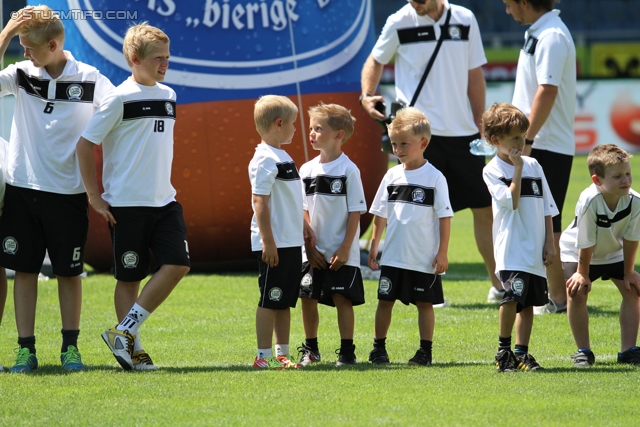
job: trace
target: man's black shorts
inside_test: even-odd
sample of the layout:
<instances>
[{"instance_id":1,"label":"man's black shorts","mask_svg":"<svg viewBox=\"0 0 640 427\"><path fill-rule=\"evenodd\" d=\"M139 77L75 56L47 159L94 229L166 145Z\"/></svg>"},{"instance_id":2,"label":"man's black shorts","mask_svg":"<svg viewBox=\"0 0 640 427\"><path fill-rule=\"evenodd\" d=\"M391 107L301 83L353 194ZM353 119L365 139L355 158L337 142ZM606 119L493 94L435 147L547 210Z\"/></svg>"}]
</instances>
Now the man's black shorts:
<instances>
[{"instance_id":1,"label":"man's black shorts","mask_svg":"<svg viewBox=\"0 0 640 427\"><path fill-rule=\"evenodd\" d=\"M302 247L277 248L279 261L278 266L271 267L262 260L262 251L257 251L253 252L256 256L258 261L259 273L258 282L260 290L260 300L258 306L263 308L281 310L295 307L297 302L300 285L300 274L302 266Z\"/></svg>"},{"instance_id":2,"label":"man's black shorts","mask_svg":"<svg viewBox=\"0 0 640 427\"><path fill-rule=\"evenodd\" d=\"M525 308L532 306L542 306L548 303L548 295L547 282L546 278L532 274L519 271L514 271L504 270L498 272L498 277L502 282L505 292L503 299L501 304L517 301L517 312L521 311Z\"/></svg>"},{"instance_id":3,"label":"man's black shorts","mask_svg":"<svg viewBox=\"0 0 640 427\"><path fill-rule=\"evenodd\" d=\"M187 240L187 230L181 205L177 202L172 202L162 207L111 207L111 211L116 221L115 226L110 227L114 256L114 275L117 280L128 282L134 282L142 280L148 275L151 258L149 251L153 253L156 271L163 265L173 265L190 266Z\"/></svg>"},{"instance_id":4,"label":"man's black shorts","mask_svg":"<svg viewBox=\"0 0 640 427\"><path fill-rule=\"evenodd\" d=\"M531 156L537 160L542 167L554 200L560 213L552 218L554 233L559 233L563 231L562 222L562 211L569 183L573 159L573 156L556 153L546 150L532 149Z\"/></svg>"},{"instance_id":5,"label":"man's black shorts","mask_svg":"<svg viewBox=\"0 0 640 427\"><path fill-rule=\"evenodd\" d=\"M302 268L302 277L300 283L299 298L309 298L317 300L322 304L330 306L335 306L332 297L333 294L342 294L346 299L350 300L353 306L364 304L364 288L360 268L352 266L344 265L338 270L330 270L328 264L326 269L314 269L309 262L304 262Z\"/></svg>"},{"instance_id":6,"label":"man's black shorts","mask_svg":"<svg viewBox=\"0 0 640 427\"><path fill-rule=\"evenodd\" d=\"M418 302L426 302L434 304L442 304L444 301L441 276L437 275L399 268L387 266L382 266L378 289L378 299L388 301L400 300L404 305L415 304Z\"/></svg>"},{"instance_id":7,"label":"man's black shorts","mask_svg":"<svg viewBox=\"0 0 640 427\"><path fill-rule=\"evenodd\" d=\"M424 157L445 176L448 185L450 202L454 212L467 208L483 208L491 206L491 196L482 177L482 171L486 164L486 158L482 156L476 156L470 153L469 143L481 136L477 134L463 137L453 137L433 136L424 152Z\"/></svg>"},{"instance_id":8,"label":"man's black shorts","mask_svg":"<svg viewBox=\"0 0 640 427\"><path fill-rule=\"evenodd\" d=\"M53 193L6 185L5 206L0 223L0 239L3 249L0 255L0 265L23 273L39 273L46 253L48 252L52 265L54 275L64 277L74 277L83 273L85 249L89 224L87 195L83 193L70 195Z\"/></svg>"}]
</instances>

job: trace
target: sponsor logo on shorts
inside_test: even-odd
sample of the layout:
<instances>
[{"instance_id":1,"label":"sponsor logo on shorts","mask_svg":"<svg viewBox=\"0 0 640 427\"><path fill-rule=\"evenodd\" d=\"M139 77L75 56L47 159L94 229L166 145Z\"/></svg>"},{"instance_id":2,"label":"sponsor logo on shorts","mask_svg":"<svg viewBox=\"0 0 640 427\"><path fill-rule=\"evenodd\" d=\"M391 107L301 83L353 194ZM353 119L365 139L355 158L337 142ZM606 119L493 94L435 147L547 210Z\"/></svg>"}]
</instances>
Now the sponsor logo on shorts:
<instances>
[{"instance_id":1,"label":"sponsor logo on shorts","mask_svg":"<svg viewBox=\"0 0 640 427\"><path fill-rule=\"evenodd\" d=\"M72 268L74 268L82 265L82 263L71 263L70 266Z\"/></svg>"},{"instance_id":2,"label":"sponsor logo on shorts","mask_svg":"<svg viewBox=\"0 0 640 427\"><path fill-rule=\"evenodd\" d=\"M513 280L512 285L512 290L515 295L521 296L524 289L524 282L521 278L517 278Z\"/></svg>"},{"instance_id":3,"label":"sponsor logo on shorts","mask_svg":"<svg viewBox=\"0 0 640 427\"><path fill-rule=\"evenodd\" d=\"M69 100L81 100L81 98L83 94L83 89L81 85L75 84L69 85L66 92Z\"/></svg>"},{"instance_id":4,"label":"sponsor logo on shorts","mask_svg":"<svg viewBox=\"0 0 640 427\"><path fill-rule=\"evenodd\" d=\"M17 240L13 237L11 236L7 236L3 241L3 251L6 253L10 254L15 255L18 249L18 244Z\"/></svg>"},{"instance_id":5,"label":"sponsor logo on shorts","mask_svg":"<svg viewBox=\"0 0 640 427\"><path fill-rule=\"evenodd\" d=\"M126 268L136 268L138 264L139 260L139 257L137 253L133 251L128 251L123 254L122 259L122 263L125 269Z\"/></svg>"},{"instance_id":6,"label":"sponsor logo on shorts","mask_svg":"<svg viewBox=\"0 0 640 427\"><path fill-rule=\"evenodd\" d=\"M532 181L532 190L534 194L534 195L538 196L540 195L540 191L538 186L536 182L534 181Z\"/></svg>"},{"instance_id":7,"label":"sponsor logo on shorts","mask_svg":"<svg viewBox=\"0 0 640 427\"><path fill-rule=\"evenodd\" d=\"M342 189L342 181L338 179L334 179L330 184L331 192L335 194L340 193Z\"/></svg>"},{"instance_id":8,"label":"sponsor logo on shorts","mask_svg":"<svg viewBox=\"0 0 640 427\"><path fill-rule=\"evenodd\" d=\"M416 287L415 286L414 291L419 292L423 292L425 291L424 288L420 288Z\"/></svg>"},{"instance_id":9,"label":"sponsor logo on shorts","mask_svg":"<svg viewBox=\"0 0 640 427\"><path fill-rule=\"evenodd\" d=\"M312 283L312 278L311 274L307 273L303 277L301 281L301 286L302 290L306 291L310 291Z\"/></svg>"},{"instance_id":10,"label":"sponsor logo on shorts","mask_svg":"<svg viewBox=\"0 0 640 427\"><path fill-rule=\"evenodd\" d=\"M280 301L282 297L282 290L276 286L269 291L269 299L272 301Z\"/></svg>"},{"instance_id":11,"label":"sponsor logo on shorts","mask_svg":"<svg viewBox=\"0 0 640 427\"><path fill-rule=\"evenodd\" d=\"M415 189L412 193L412 199L414 202L421 203L425 200L425 193L423 189L417 188L419 189Z\"/></svg>"},{"instance_id":12,"label":"sponsor logo on shorts","mask_svg":"<svg viewBox=\"0 0 640 427\"><path fill-rule=\"evenodd\" d=\"M388 295L391 290L392 286L392 282L388 278L384 276L380 278L379 284L378 293L384 295Z\"/></svg>"}]
</instances>

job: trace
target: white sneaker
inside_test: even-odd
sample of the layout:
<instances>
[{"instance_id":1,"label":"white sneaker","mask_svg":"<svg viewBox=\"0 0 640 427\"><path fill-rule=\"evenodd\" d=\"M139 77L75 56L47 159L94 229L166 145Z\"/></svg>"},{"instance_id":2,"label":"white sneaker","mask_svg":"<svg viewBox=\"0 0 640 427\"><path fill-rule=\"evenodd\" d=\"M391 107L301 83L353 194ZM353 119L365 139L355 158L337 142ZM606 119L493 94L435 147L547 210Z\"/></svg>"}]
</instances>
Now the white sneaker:
<instances>
[{"instance_id":1,"label":"white sneaker","mask_svg":"<svg viewBox=\"0 0 640 427\"><path fill-rule=\"evenodd\" d=\"M139 350L134 352L131 358L133 365L133 370L158 370L158 368L154 365L152 360L148 354L143 350Z\"/></svg>"},{"instance_id":2,"label":"white sneaker","mask_svg":"<svg viewBox=\"0 0 640 427\"><path fill-rule=\"evenodd\" d=\"M449 305L449 304L446 300L441 304L435 304L434 303L433 308L439 308L448 307Z\"/></svg>"},{"instance_id":3,"label":"white sneaker","mask_svg":"<svg viewBox=\"0 0 640 427\"><path fill-rule=\"evenodd\" d=\"M501 303L504 296L505 292L504 290L499 290L492 286L491 285L489 292L488 291L487 302L490 303Z\"/></svg>"},{"instance_id":4,"label":"white sneaker","mask_svg":"<svg viewBox=\"0 0 640 427\"><path fill-rule=\"evenodd\" d=\"M567 307L566 303L563 305L559 305L554 302L551 298L548 298L549 302L542 306L538 306L534 307L534 314L538 315L551 314L562 313L567 311Z\"/></svg>"},{"instance_id":5,"label":"white sneaker","mask_svg":"<svg viewBox=\"0 0 640 427\"><path fill-rule=\"evenodd\" d=\"M134 337L127 331L121 331L113 327L102 333L102 337L105 342L122 368L126 370L129 370L133 369L133 363L131 357L133 353Z\"/></svg>"}]
</instances>

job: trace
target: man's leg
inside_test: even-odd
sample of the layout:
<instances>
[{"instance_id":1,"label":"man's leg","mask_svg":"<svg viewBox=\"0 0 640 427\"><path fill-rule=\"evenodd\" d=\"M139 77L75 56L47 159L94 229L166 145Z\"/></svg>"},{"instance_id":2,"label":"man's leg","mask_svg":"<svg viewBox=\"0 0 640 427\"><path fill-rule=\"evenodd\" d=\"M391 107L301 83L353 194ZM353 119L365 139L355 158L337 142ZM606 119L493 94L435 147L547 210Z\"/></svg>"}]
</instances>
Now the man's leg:
<instances>
[{"instance_id":1,"label":"man's leg","mask_svg":"<svg viewBox=\"0 0 640 427\"><path fill-rule=\"evenodd\" d=\"M477 247L483 259L493 287L498 290L503 290L502 284L495 274L495 262L493 250L493 237L492 232L493 216L491 206L483 208L471 208L474 220L474 233Z\"/></svg>"},{"instance_id":2,"label":"man's leg","mask_svg":"<svg viewBox=\"0 0 640 427\"><path fill-rule=\"evenodd\" d=\"M555 304L557 306L561 308L566 307L567 301L566 281L565 280L561 262L555 262L546 268L548 284L549 297ZM561 232L554 233L554 243L556 251L559 257L560 251L559 243L561 235ZM561 309L560 311L565 311Z\"/></svg>"}]
</instances>

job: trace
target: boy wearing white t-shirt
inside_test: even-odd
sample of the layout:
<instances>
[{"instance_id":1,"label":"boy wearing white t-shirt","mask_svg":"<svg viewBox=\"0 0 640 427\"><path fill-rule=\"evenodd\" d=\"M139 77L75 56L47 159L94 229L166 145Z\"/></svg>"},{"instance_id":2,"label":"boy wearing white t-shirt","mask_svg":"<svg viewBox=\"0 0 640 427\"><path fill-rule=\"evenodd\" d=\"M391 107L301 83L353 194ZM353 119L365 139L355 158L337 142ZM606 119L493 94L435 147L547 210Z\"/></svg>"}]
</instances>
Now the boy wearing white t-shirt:
<instances>
[{"instance_id":1,"label":"boy wearing white t-shirt","mask_svg":"<svg viewBox=\"0 0 640 427\"><path fill-rule=\"evenodd\" d=\"M505 290L499 313L499 348L495 356L497 372L512 372L516 370L538 370L543 369L529 353L529 342L534 316L533 307L548 303L548 296L545 267L556 260L551 218L558 213L542 169L537 160L521 155L525 144L524 137L529 125L527 117L513 105L505 103L495 103L483 113L483 134L487 142L497 148L497 155L484 167L483 178L492 196L494 254L496 262L496 273L502 282ZM511 337L514 323L516 323L516 336L515 355L511 348Z\"/></svg>"},{"instance_id":2,"label":"boy wearing white t-shirt","mask_svg":"<svg viewBox=\"0 0 640 427\"><path fill-rule=\"evenodd\" d=\"M450 232L450 219L453 215L448 196L448 188L444 175L424 159L423 155L431 136L430 125L426 116L417 108L409 107L400 110L388 128L393 151L402 164L390 169L383 178L369 212L375 215L371 246L368 259L369 266L376 271L379 267L377 260L380 241L385 225L387 229L383 253L380 261L381 271L378 289L378 306L376 311L374 333L374 347L369 356L369 361L375 364L390 363L386 348L386 339L391 320L394 303L398 299L406 305L415 304L418 311L418 323L420 338L420 347L408 364L427 366L432 364L432 344L435 319L433 305L444 303L441 276L449 268L447 255Z\"/></svg>"},{"instance_id":3,"label":"boy wearing white t-shirt","mask_svg":"<svg viewBox=\"0 0 640 427\"><path fill-rule=\"evenodd\" d=\"M560 241L561 257L568 294L568 318L578 350L572 357L574 367L590 367L595 363L595 357L590 347L587 301L592 282L600 278L609 279L616 285L622 297L620 309L621 349L617 356L618 363L640 365L640 349L637 345L638 327L640 320L640 275L634 269L640 234L640 194L631 189L632 177L629 161L631 157L627 152L613 144L606 144L595 147L588 156L587 162L593 184L582 192L576 206L574 222L562 233Z\"/></svg>"},{"instance_id":4,"label":"boy wearing white t-shirt","mask_svg":"<svg viewBox=\"0 0 640 427\"><path fill-rule=\"evenodd\" d=\"M82 301L82 282L80 276L83 272L85 249L89 223L87 199L75 156L75 143L107 93L114 87L96 68L75 60L71 52L64 50L65 28L59 16L46 5L25 7L14 14L0 34L0 56L4 53L12 37L19 36L26 60L9 66L0 72L0 96L13 94L16 100L6 164L6 205L0 225L0 265L16 271L14 286L15 314L19 346L15 363L10 372L27 373L37 369L35 326L39 274L47 252L57 281L62 327L62 345L60 358L64 371L81 371L85 369L78 347Z\"/></svg>"},{"instance_id":5,"label":"boy wearing white t-shirt","mask_svg":"<svg viewBox=\"0 0 640 427\"><path fill-rule=\"evenodd\" d=\"M252 191L252 208L254 213L251 224L251 247L258 260L260 297L256 315L256 330L258 350L253 366L257 369L284 369L301 367L289 359L290 308L296 306L299 290L302 259L303 232L310 233L303 220L303 199L299 174L293 160L280 146L291 143L295 130L295 125L298 109L290 99L283 96L267 95L258 99L254 108L254 120L261 140L248 167ZM273 355L272 344L275 335L276 356Z\"/></svg>"},{"instance_id":6,"label":"boy wearing white t-shirt","mask_svg":"<svg viewBox=\"0 0 640 427\"><path fill-rule=\"evenodd\" d=\"M364 289L360 270L359 229L360 215L366 211L364 192L358 168L342 151L342 146L353 133L355 120L347 109L339 105L321 103L309 109L309 139L313 148L320 151L320 155L303 165L300 170L304 193L304 218L312 229L316 238L315 246L305 241L304 261L300 289L303 322L306 340L298 349L301 354L300 364L304 365L321 361L318 345L318 303L336 307L341 341L336 366L356 364L355 347L353 343L354 325L353 305L364 304Z\"/></svg>"},{"instance_id":7,"label":"boy wearing white t-shirt","mask_svg":"<svg viewBox=\"0 0 640 427\"><path fill-rule=\"evenodd\" d=\"M139 327L161 304L190 269L186 227L181 206L175 199L176 192L170 181L173 153L173 133L176 114L176 93L170 88L162 84L168 67L170 41L166 34L157 28L146 24L131 26L125 35L123 48L124 56L132 70L132 76L108 94L77 143L77 153L83 179L92 208L105 219L110 228L114 254L114 275L117 281L114 299L119 324L103 333L102 337L123 369L150 370L157 369L139 342ZM104 194L100 194L96 177L94 146L103 143L104 166L103 171ZM140 282L147 276L150 265L149 250L154 254L156 270L139 295Z\"/></svg>"}]
</instances>

